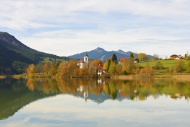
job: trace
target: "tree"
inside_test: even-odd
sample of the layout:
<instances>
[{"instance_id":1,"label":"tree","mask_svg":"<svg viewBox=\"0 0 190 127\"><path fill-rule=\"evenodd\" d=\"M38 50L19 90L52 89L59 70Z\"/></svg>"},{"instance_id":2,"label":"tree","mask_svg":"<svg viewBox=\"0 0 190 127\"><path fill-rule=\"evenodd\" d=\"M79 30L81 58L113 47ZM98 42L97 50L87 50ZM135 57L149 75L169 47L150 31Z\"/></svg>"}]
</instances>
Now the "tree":
<instances>
[{"instance_id":1,"label":"tree","mask_svg":"<svg viewBox=\"0 0 190 127\"><path fill-rule=\"evenodd\" d=\"M152 58L152 60L158 60L159 59L159 55L155 54L154 54Z\"/></svg>"},{"instance_id":2,"label":"tree","mask_svg":"<svg viewBox=\"0 0 190 127\"><path fill-rule=\"evenodd\" d=\"M111 62L117 63L118 62L116 54L114 53L111 58Z\"/></svg>"},{"instance_id":3,"label":"tree","mask_svg":"<svg viewBox=\"0 0 190 127\"><path fill-rule=\"evenodd\" d=\"M105 70L107 70L108 66L108 61L106 61L105 63L104 61L103 68Z\"/></svg>"},{"instance_id":4,"label":"tree","mask_svg":"<svg viewBox=\"0 0 190 127\"><path fill-rule=\"evenodd\" d=\"M185 70L186 68L186 72L190 72L190 63L189 61L186 65Z\"/></svg>"},{"instance_id":5,"label":"tree","mask_svg":"<svg viewBox=\"0 0 190 127\"><path fill-rule=\"evenodd\" d=\"M51 75L55 75L57 72L58 64L54 63L53 62L50 66L49 74Z\"/></svg>"},{"instance_id":6,"label":"tree","mask_svg":"<svg viewBox=\"0 0 190 127\"><path fill-rule=\"evenodd\" d=\"M140 70L140 76L145 77L152 77L153 75L153 70L151 66L148 66Z\"/></svg>"},{"instance_id":7,"label":"tree","mask_svg":"<svg viewBox=\"0 0 190 127\"><path fill-rule=\"evenodd\" d=\"M123 74L129 74L133 73L134 67L135 69L135 65L133 61L134 60L130 60L130 59L126 61L125 60L122 66L122 71L126 73Z\"/></svg>"},{"instance_id":8,"label":"tree","mask_svg":"<svg viewBox=\"0 0 190 127\"><path fill-rule=\"evenodd\" d=\"M100 64L102 67L102 61L98 59L99 60L93 60L93 62L94 66L98 67Z\"/></svg>"},{"instance_id":9,"label":"tree","mask_svg":"<svg viewBox=\"0 0 190 127\"><path fill-rule=\"evenodd\" d=\"M134 53L131 53L130 56L130 58L135 59Z\"/></svg>"},{"instance_id":10,"label":"tree","mask_svg":"<svg viewBox=\"0 0 190 127\"><path fill-rule=\"evenodd\" d=\"M108 72L112 74L115 74L116 72L116 63L112 62L111 63L109 69L109 71Z\"/></svg>"},{"instance_id":11,"label":"tree","mask_svg":"<svg viewBox=\"0 0 190 127\"><path fill-rule=\"evenodd\" d=\"M183 68L185 68L185 64L184 61L180 60L176 65L176 71L177 73L182 72L186 69Z\"/></svg>"},{"instance_id":12,"label":"tree","mask_svg":"<svg viewBox=\"0 0 190 127\"><path fill-rule=\"evenodd\" d=\"M148 55L144 53L140 53L139 52L138 57L140 61L144 61L148 60Z\"/></svg>"},{"instance_id":13,"label":"tree","mask_svg":"<svg viewBox=\"0 0 190 127\"><path fill-rule=\"evenodd\" d=\"M48 72L50 68L48 64L46 64L48 63L44 64L43 68L43 72L45 73L49 73Z\"/></svg>"},{"instance_id":14,"label":"tree","mask_svg":"<svg viewBox=\"0 0 190 127\"><path fill-rule=\"evenodd\" d=\"M27 69L28 70L26 70L28 75L33 75L34 73L35 65L34 64L30 64Z\"/></svg>"},{"instance_id":15,"label":"tree","mask_svg":"<svg viewBox=\"0 0 190 127\"><path fill-rule=\"evenodd\" d=\"M35 73L42 73L43 71L43 64L37 64L35 67Z\"/></svg>"},{"instance_id":16,"label":"tree","mask_svg":"<svg viewBox=\"0 0 190 127\"><path fill-rule=\"evenodd\" d=\"M154 67L155 70L163 69L164 67L162 63L160 62L162 61L157 61Z\"/></svg>"},{"instance_id":17,"label":"tree","mask_svg":"<svg viewBox=\"0 0 190 127\"><path fill-rule=\"evenodd\" d=\"M108 73L110 66L111 62L109 58L108 63L108 65L106 70Z\"/></svg>"}]
</instances>

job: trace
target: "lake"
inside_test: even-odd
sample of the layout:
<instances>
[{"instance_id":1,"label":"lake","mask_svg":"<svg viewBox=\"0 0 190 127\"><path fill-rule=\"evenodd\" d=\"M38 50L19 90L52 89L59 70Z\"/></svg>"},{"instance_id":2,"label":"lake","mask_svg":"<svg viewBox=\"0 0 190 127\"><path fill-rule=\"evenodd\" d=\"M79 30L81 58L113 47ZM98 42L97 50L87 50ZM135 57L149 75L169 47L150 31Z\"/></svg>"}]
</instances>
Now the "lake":
<instances>
[{"instance_id":1,"label":"lake","mask_svg":"<svg viewBox=\"0 0 190 127\"><path fill-rule=\"evenodd\" d=\"M115 126L124 127L128 126L133 127L190 127L190 105L189 101L190 93L190 82L171 80L161 80L125 81L95 80L85 80L77 79L71 80L31 79L27 80L23 79L0 79L0 126L5 127L76 127L117 127Z\"/></svg>"}]
</instances>

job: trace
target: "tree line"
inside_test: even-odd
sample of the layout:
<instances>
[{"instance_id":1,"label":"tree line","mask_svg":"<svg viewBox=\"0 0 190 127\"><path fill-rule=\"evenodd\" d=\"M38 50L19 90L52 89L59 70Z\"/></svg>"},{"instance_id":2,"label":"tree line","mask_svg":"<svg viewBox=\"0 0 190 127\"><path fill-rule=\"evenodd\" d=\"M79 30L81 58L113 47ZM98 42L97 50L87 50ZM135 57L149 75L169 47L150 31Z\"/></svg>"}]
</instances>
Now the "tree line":
<instances>
[{"instance_id":1,"label":"tree line","mask_svg":"<svg viewBox=\"0 0 190 127\"><path fill-rule=\"evenodd\" d=\"M26 71L29 76L40 75L47 77L50 76L61 77L97 77L98 66L102 66L106 73L105 72L104 76L117 75L138 75L142 77L151 77L154 75L154 71L159 70L166 70L165 74L166 73L173 74L175 73L190 72L190 62L186 63L185 64L184 60L179 60L176 64L175 66L171 66L166 68L162 62L162 60L158 60L158 57L155 56L151 59L156 61L154 66L152 66L148 65L144 67L140 66L138 62L134 62L138 59L140 61L144 61L148 60L148 56L144 53L139 53L138 57L135 56L132 52L129 58L123 58L119 61L117 58L116 54L113 54L108 60L103 62L100 60L90 60L86 66L86 67L81 69L78 65L77 67L78 61L79 60L73 59L59 62L55 62L42 64L42 63L35 65L33 64L29 65Z\"/></svg>"}]
</instances>

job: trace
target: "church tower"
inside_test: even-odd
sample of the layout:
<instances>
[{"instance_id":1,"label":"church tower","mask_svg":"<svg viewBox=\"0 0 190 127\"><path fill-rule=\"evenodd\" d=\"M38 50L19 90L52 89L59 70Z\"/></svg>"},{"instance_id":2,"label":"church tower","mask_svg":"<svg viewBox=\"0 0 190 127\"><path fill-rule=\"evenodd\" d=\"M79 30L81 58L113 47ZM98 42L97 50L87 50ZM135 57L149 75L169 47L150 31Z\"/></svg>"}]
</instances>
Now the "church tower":
<instances>
[{"instance_id":1,"label":"church tower","mask_svg":"<svg viewBox=\"0 0 190 127\"><path fill-rule=\"evenodd\" d=\"M88 63L88 54L86 53L84 57L84 63Z\"/></svg>"}]
</instances>

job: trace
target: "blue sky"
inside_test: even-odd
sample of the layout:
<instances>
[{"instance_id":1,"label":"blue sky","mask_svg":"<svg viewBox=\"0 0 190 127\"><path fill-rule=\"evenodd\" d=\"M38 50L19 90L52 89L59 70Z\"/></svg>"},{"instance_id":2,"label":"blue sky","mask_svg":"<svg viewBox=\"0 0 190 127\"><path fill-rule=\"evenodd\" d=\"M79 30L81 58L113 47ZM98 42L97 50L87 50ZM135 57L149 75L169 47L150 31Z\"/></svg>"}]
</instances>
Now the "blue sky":
<instances>
[{"instance_id":1,"label":"blue sky","mask_svg":"<svg viewBox=\"0 0 190 127\"><path fill-rule=\"evenodd\" d=\"M190 53L190 1L186 0L110 0L41 0L43 1L35 0L0 0L0 31L8 32L13 35L26 45L37 50L62 56L67 56L84 51L88 51L96 48L97 47L101 47L108 51L121 49L124 51L132 51L136 53L144 52L151 55L156 54L164 58L169 56L174 53L183 55L189 51Z\"/></svg>"}]
</instances>

